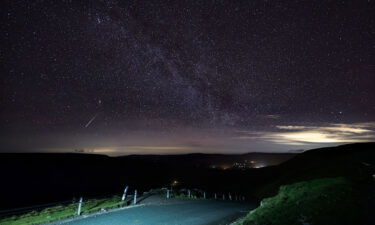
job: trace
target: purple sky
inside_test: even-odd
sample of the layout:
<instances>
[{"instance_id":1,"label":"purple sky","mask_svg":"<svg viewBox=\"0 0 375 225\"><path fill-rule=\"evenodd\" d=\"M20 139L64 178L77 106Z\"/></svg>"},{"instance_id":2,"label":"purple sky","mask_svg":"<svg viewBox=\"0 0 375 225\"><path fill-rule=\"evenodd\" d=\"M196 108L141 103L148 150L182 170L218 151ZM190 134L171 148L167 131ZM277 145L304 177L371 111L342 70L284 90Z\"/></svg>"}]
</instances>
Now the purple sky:
<instances>
[{"instance_id":1,"label":"purple sky","mask_svg":"<svg viewBox=\"0 0 375 225\"><path fill-rule=\"evenodd\" d=\"M375 30L374 3L369 1L231 1L227 0L211 1L202 0L192 1L93 1L89 3L77 1L15 1L5 0L1 12L1 55L0 152L71 152L77 150L114 155L129 154L177 154L191 152L241 153L254 151L277 152L375 140L375 73L373 37Z\"/></svg>"}]
</instances>

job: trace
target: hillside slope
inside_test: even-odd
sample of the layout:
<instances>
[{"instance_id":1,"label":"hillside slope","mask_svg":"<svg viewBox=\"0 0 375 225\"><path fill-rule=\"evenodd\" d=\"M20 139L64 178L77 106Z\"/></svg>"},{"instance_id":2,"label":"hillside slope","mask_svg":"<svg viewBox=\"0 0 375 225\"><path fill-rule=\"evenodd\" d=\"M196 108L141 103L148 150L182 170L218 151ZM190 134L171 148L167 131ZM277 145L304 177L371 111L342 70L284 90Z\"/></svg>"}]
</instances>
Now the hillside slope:
<instances>
[{"instance_id":1,"label":"hillside slope","mask_svg":"<svg viewBox=\"0 0 375 225\"><path fill-rule=\"evenodd\" d=\"M362 143L358 144L351 144L334 147L316 149L305 152L279 165L274 167L265 173L270 174L267 181L258 190L256 194L259 198L267 197L275 195L281 185L291 184L297 182L310 180L318 178L335 177L343 176L359 181L366 182L372 179L372 175L375 174L375 143Z\"/></svg>"}]
</instances>

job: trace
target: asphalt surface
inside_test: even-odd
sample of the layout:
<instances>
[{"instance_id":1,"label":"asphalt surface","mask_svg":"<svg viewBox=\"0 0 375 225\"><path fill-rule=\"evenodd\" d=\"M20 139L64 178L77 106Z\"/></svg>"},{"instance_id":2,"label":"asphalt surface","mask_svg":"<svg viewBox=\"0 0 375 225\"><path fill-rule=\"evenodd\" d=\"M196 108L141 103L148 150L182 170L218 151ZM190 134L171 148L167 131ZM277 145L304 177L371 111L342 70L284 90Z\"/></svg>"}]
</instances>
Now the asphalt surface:
<instances>
[{"instance_id":1,"label":"asphalt surface","mask_svg":"<svg viewBox=\"0 0 375 225\"><path fill-rule=\"evenodd\" d=\"M160 204L153 204L120 210L99 215L82 218L71 221L66 221L62 224L73 225L214 225L228 224L239 217L246 214L251 209L255 208L255 205L220 201L202 200L194 200Z\"/></svg>"}]
</instances>

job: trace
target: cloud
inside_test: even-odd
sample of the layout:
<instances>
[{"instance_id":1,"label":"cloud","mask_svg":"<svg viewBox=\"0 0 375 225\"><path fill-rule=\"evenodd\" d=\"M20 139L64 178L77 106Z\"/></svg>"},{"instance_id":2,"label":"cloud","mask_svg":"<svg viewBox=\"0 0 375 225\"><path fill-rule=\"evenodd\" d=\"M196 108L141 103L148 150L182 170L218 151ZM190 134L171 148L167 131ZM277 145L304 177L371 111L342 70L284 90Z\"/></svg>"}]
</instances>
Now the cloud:
<instances>
[{"instance_id":1,"label":"cloud","mask_svg":"<svg viewBox=\"0 0 375 225\"><path fill-rule=\"evenodd\" d=\"M353 125L341 124L334 124L330 126L323 126L319 127L315 126L275 126L279 129L284 130L317 130L327 132L331 132L336 133L334 132L349 133L354 133L358 134L372 132L372 130L367 128L364 126Z\"/></svg>"},{"instance_id":2,"label":"cloud","mask_svg":"<svg viewBox=\"0 0 375 225\"><path fill-rule=\"evenodd\" d=\"M280 117L280 115L274 114L269 114L271 115L267 115L263 116L264 118L271 119L279 119Z\"/></svg>"},{"instance_id":3,"label":"cloud","mask_svg":"<svg viewBox=\"0 0 375 225\"><path fill-rule=\"evenodd\" d=\"M288 145L302 145L330 143L342 143L365 142L375 141L375 123L355 123L353 124L330 124L322 126L286 126L284 125L276 126L277 131L269 132L250 132L245 135L241 135L238 139L260 139L279 144Z\"/></svg>"}]
</instances>

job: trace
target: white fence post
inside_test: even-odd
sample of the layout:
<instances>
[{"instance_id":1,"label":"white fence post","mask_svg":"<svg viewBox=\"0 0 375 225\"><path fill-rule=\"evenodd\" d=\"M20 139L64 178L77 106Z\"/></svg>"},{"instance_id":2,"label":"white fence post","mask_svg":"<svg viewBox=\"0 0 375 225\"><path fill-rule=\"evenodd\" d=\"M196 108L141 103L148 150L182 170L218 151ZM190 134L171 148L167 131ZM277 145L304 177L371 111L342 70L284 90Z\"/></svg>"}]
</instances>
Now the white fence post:
<instances>
[{"instance_id":1,"label":"white fence post","mask_svg":"<svg viewBox=\"0 0 375 225\"><path fill-rule=\"evenodd\" d=\"M134 195L134 206L136 204L137 200L137 190L135 190Z\"/></svg>"},{"instance_id":2,"label":"white fence post","mask_svg":"<svg viewBox=\"0 0 375 225\"><path fill-rule=\"evenodd\" d=\"M215 192L214 197L215 201L217 198L217 194Z\"/></svg>"},{"instance_id":3,"label":"white fence post","mask_svg":"<svg viewBox=\"0 0 375 225\"><path fill-rule=\"evenodd\" d=\"M227 195L229 196L229 200L232 200L232 197L230 193Z\"/></svg>"},{"instance_id":4,"label":"white fence post","mask_svg":"<svg viewBox=\"0 0 375 225\"><path fill-rule=\"evenodd\" d=\"M192 191L188 190L188 198L191 198L191 192Z\"/></svg>"},{"instance_id":5,"label":"white fence post","mask_svg":"<svg viewBox=\"0 0 375 225\"><path fill-rule=\"evenodd\" d=\"M167 189L167 197L169 200L170 196L170 191L171 190Z\"/></svg>"},{"instance_id":6,"label":"white fence post","mask_svg":"<svg viewBox=\"0 0 375 225\"><path fill-rule=\"evenodd\" d=\"M206 192L204 192L203 195L204 199L206 199Z\"/></svg>"},{"instance_id":7,"label":"white fence post","mask_svg":"<svg viewBox=\"0 0 375 225\"><path fill-rule=\"evenodd\" d=\"M128 187L127 185L124 190L123 197L122 195L122 200L123 202L126 198Z\"/></svg>"},{"instance_id":8,"label":"white fence post","mask_svg":"<svg viewBox=\"0 0 375 225\"><path fill-rule=\"evenodd\" d=\"M77 215L80 215L81 213L81 209L83 200L82 196L79 201L78 210Z\"/></svg>"}]
</instances>

